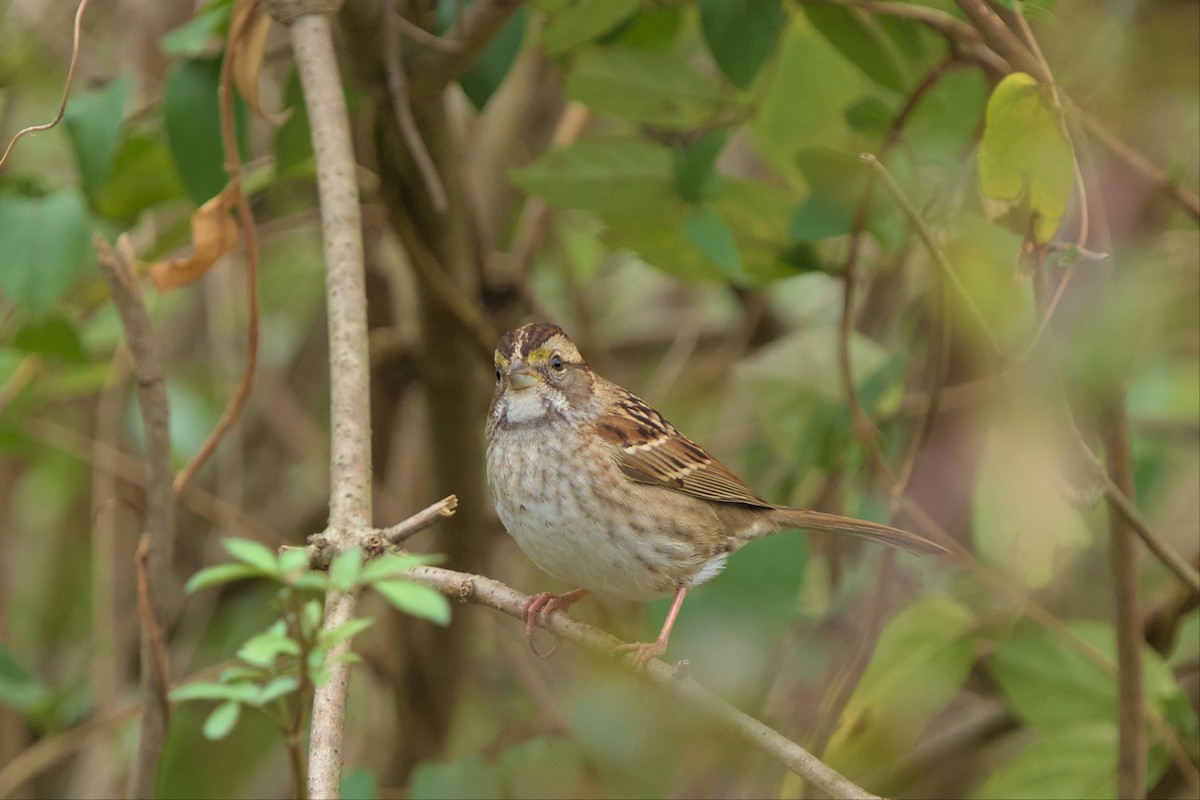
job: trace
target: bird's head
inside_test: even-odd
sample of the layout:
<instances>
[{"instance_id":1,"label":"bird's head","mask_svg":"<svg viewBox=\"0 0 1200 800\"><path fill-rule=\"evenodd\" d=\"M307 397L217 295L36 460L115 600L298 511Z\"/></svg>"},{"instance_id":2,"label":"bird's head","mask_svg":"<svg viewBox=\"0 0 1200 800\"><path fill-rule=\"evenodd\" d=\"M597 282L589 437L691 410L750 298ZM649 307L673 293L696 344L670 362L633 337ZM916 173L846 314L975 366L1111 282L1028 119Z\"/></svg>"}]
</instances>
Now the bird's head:
<instances>
[{"instance_id":1,"label":"bird's head","mask_svg":"<svg viewBox=\"0 0 1200 800\"><path fill-rule=\"evenodd\" d=\"M496 383L491 410L491 423L516 425L533 421L555 414L564 416L582 410L592 395L594 377L574 344L561 328L551 323L530 323L502 335L495 353L495 371Z\"/></svg>"}]
</instances>

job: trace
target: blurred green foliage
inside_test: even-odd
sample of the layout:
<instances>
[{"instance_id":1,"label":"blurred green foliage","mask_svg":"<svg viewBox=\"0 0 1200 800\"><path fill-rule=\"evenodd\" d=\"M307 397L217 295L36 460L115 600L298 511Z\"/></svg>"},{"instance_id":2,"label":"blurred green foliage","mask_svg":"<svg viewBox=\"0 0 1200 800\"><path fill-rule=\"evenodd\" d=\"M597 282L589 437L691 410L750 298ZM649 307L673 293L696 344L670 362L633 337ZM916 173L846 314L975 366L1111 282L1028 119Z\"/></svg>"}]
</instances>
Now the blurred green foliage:
<instances>
[{"instance_id":1,"label":"blurred green foliage","mask_svg":"<svg viewBox=\"0 0 1200 800\"><path fill-rule=\"evenodd\" d=\"M1101 411L1123 401L1132 421L1136 501L1170 546L1193 558L1200 528L1200 239L1195 218L1090 134L1028 75L1001 76L915 17L928 12L967 25L954 2L907 3L908 17L838 3L729 0L532 0L515 13L451 92L452 131L430 147L474 205L447 229L470 228L471 300L496 328L544 312L568 328L597 370L639 393L776 503L810 504L882 521L895 511L866 435L924 509L1003 583L1062 621L1063 630L1035 626L1006 595L952 559L918 559L787 533L748 545L713 582L690 593L667 653L723 698L809 747L869 789L902 797L1115 797L1118 736L1106 512L1074 504L1063 408L1069 402L1086 445L1099 454ZM421 586L371 573L354 555L317 577L260 544L232 544L233 565L211 543L233 534L298 544L326 515L328 424L320 233L308 115L280 33L260 79L266 106L284 112L278 125L252 118L238 101L235 127L261 237L259 376L240 434L181 504L179 570L197 576L171 643L177 702L159 786L160 796L277 796L288 791L288 764L268 712L297 695L303 647L317 647L315 591L373 585L358 622L346 759L343 797L803 796L804 789L777 764L612 666L566 649L547 663L523 653L518 624L456 605L470 645L451 662L397 661L397 653L434 653L450 606ZM96 272L90 237L129 231L147 262L187 248L190 212L227 184L216 94L232 3L112 13L84 31L82 68L59 130L21 139L0 176L0 508L0 794L117 795L137 737L114 715L132 698L137 659L134 575L142 434L118 347L122 331ZM999 2L1030 20L1062 94L1192 193L1200 171L1199 20L1193 3ZM409 381L375 432L393 445L377 467L379 514L400 516L427 503L432 443L413 395L425 370L444 368L441 351L425 352L413 277L380 201L372 119L393 111L346 70L364 195L376 392ZM225 264L195 286L146 298L167 359L175 463L186 463L213 427L245 354L241 271ZM61 92L69 22L52 3L28 2L0 16L0 135L53 116ZM1200 618L1194 610L1175 619L1173 640L1144 654L1148 783L1184 781L1178 755L1196 753ZM80 753L14 787L3 783L28 747L97 720L108 721ZM656 635L669 602L639 611L590 599L571 612L629 640ZM884 162L963 286L947 288L902 207L860 160L865 151ZM534 571L487 520L496 575L523 590L563 589ZM1178 582L1143 551L1137 582L1147 617L1177 609ZM454 712L445 732L397 726L454 674ZM550 208L514 287L488 283L507 268L534 199ZM567 101L587 110L587 128L552 145L545 130ZM993 715L992 738L963 735L949 758L922 761L978 715ZM439 0L434 28L444 34L479 3ZM414 764L396 765L399 742L439 741ZM845 394L848 381L875 429L858 432ZM846 282L857 288L857 314L844 335L841 323ZM948 384L927 426L932 385ZM485 362L450 365L489 379ZM341 41L347 61L368 42ZM1065 280L1053 320L1041 317ZM980 318L1003 351L994 357ZM1086 198L1089 236L1078 240ZM406 55L425 47L409 32Z\"/></svg>"}]
</instances>

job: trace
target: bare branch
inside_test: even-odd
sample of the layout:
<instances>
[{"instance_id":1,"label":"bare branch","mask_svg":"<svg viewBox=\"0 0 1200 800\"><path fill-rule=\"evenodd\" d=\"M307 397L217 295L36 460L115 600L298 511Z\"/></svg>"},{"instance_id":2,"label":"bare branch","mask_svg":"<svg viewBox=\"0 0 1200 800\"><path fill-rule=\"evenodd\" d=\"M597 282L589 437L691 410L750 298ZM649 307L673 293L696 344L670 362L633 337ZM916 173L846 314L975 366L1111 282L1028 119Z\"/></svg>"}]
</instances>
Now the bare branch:
<instances>
[{"instance_id":1,"label":"bare branch","mask_svg":"<svg viewBox=\"0 0 1200 800\"><path fill-rule=\"evenodd\" d=\"M141 695L148 701L144 704L138 749L131 776L129 796L152 797L169 722L169 708L165 702L149 702L153 698L165 699L166 686L157 653L157 630L171 622L179 589L172 574L174 510L170 456L169 413L164 370L157 344L133 269L135 258L128 237L121 235L115 252L103 237L97 235L94 240L103 274L121 319L136 378L150 474L147 489L147 519L145 533L145 593L147 601L141 639Z\"/></svg>"},{"instance_id":2,"label":"bare branch","mask_svg":"<svg viewBox=\"0 0 1200 800\"><path fill-rule=\"evenodd\" d=\"M442 519L448 518L454 514L458 505L457 496L451 495L417 513L400 523L380 531L380 535L393 545L399 545L415 534L426 529Z\"/></svg>"},{"instance_id":3,"label":"bare branch","mask_svg":"<svg viewBox=\"0 0 1200 800\"><path fill-rule=\"evenodd\" d=\"M706 689L688 675L683 665L671 665L659 660L651 660L643 673L654 683L820 788L833 798L872 798L876 797L850 781L800 746L769 727L738 710ZM412 579L436 589L449 597L491 608L517 619L525 619L522 606L527 597L500 582L484 577L433 567L418 567L410 573ZM542 626L559 637L597 654L611 656L620 642L612 636L559 612L540 622ZM626 657L623 662L632 669L632 657Z\"/></svg>"}]
</instances>

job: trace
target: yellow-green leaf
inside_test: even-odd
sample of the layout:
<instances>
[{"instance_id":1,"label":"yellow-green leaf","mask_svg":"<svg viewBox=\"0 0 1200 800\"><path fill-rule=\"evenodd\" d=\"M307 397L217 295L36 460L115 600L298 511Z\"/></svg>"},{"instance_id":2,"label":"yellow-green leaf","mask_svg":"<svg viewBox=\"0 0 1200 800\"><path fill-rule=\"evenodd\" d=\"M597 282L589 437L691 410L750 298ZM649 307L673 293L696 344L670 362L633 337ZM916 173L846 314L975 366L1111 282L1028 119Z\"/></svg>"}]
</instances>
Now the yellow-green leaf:
<instances>
[{"instance_id":1,"label":"yellow-green leaf","mask_svg":"<svg viewBox=\"0 0 1200 800\"><path fill-rule=\"evenodd\" d=\"M1024 73L1011 73L996 86L987 105L985 128L978 157L978 181L987 213L993 218L1007 213L1023 202L1033 217L1033 231L1038 241L1047 242L1053 237L1066 210L1072 189L1074 175L1072 146L1061 129L1058 114L1049 104L1045 89L1032 77Z\"/></svg>"}]
</instances>

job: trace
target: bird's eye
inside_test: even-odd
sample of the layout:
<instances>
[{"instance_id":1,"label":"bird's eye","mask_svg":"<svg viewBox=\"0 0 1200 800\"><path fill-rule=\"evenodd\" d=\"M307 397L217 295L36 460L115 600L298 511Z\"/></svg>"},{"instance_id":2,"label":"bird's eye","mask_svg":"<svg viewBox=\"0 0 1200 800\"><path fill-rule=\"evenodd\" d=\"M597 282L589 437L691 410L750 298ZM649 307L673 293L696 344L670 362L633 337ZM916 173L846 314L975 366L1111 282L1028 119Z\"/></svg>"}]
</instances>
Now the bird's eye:
<instances>
[{"instance_id":1,"label":"bird's eye","mask_svg":"<svg viewBox=\"0 0 1200 800\"><path fill-rule=\"evenodd\" d=\"M498 383L501 379L502 375L501 370L498 366L496 369L496 379Z\"/></svg>"},{"instance_id":2,"label":"bird's eye","mask_svg":"<svg viewBox=\"0 0 1200 800\"><path fill-rule=\"evenodd\" d=\"M564 369L564 363L560 355L554 353L549 362L550 365L553 370L560 372Z\"/></svg>"}]
</instances>

